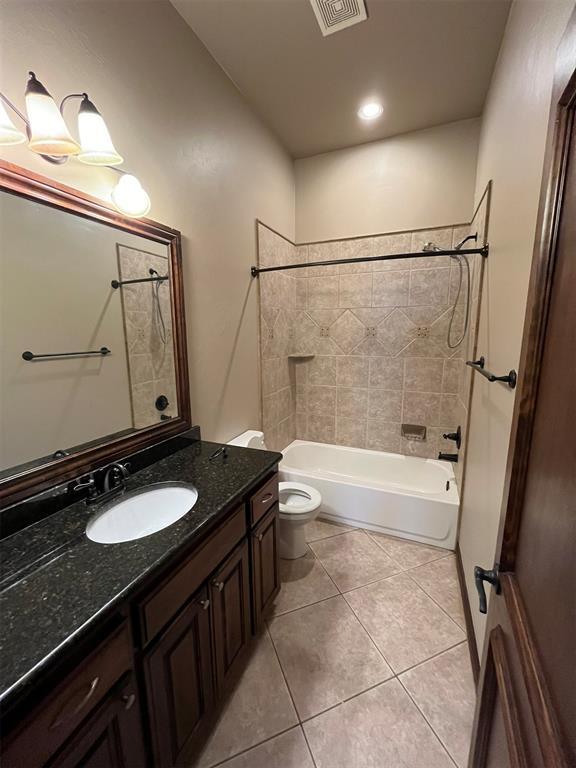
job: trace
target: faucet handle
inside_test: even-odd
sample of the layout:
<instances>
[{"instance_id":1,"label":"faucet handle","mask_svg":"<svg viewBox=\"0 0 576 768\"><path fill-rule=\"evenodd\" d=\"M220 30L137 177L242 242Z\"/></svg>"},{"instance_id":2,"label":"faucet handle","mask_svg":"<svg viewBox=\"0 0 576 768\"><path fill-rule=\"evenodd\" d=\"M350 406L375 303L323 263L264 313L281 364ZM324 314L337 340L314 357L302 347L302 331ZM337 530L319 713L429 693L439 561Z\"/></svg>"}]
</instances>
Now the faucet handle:
<instances>
[{"instance_id":1,"label":"faucet handle","mask_svg":"<svg viewBox=\"0 0 576 768\"><path fill-rule=\"evenodd\" d=\"M70 488L72 492L75 492L84 490L88 489L88 498L93 499L97 494L96 480L93 473L91 471L87 476L86 480L82 479Z\"/></svg>"}]
</instances>

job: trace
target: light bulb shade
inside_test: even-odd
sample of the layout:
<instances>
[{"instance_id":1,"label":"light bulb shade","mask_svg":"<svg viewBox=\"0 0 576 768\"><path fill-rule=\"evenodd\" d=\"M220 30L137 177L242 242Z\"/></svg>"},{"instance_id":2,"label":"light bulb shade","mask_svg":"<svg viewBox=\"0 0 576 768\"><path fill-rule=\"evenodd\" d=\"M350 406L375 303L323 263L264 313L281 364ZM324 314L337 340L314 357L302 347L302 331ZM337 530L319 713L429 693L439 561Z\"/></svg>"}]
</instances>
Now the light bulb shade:
<instances>
[{"instance_id":1,"label":"light bulb shade","mask_svg":"<svg viewBox=\"0 0 576 768\"><path fill-rule=\"evenodd\" d=\"M26 135L15 127L10 118L2 100L0 98L0 145L13 145L23 143L26 139Z\"/></svg>"},{"instance_id":2,"label":"light bulb shade","mask_svg":"<svg viewBox=\"0 0 576 768\"><path fill-rule=\"evenodd\" d=\"M45 88L31 72L25 95L26 106L30 130L29 148L35 152L56 157L61 157L79 154L80 147L70 134L61 113L53 99Z\"/></svg>"},{"instance_id":3,"label":"light bulb shade","mask_svg":"<svg viewBox=\"0 0 576 768\"><path fill-rule=\"evenodd\" d=\"M97 165L120 165L124 160L117 152L112 142L106 123L92 102L85 95L80 106L78 117L78 129L80 138L81 150L78 159L86 164Z\"/></svg>"},{"instance_id":4,"label":"light bulb shade","mask_svg":"<svg viewBox=\"0 0 576 768\"><path fill-rule=\"evenodd\" d=\"M111 195L114 203L120 212L130 217L143 217L150 209L151 205L150 198L136 177L129 174L123 174L115 188L112 191Z\"/></svg>"}]
</instances>

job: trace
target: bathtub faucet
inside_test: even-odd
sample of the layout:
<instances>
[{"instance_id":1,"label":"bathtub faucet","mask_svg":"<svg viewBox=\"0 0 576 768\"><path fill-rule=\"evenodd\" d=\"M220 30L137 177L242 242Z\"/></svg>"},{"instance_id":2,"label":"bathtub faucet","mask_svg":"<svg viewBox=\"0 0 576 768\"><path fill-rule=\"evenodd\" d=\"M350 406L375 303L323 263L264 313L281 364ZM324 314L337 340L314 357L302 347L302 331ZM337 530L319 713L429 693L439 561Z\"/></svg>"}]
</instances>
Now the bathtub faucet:
<instances>
[{"instance_id":1,"label":"bathtub faucet","mask_svg":"<svg viewBox=\"0 0 576 768\"><path fill-rule=\"evenodd\" d=\"M438 459L441 460L449 461L455 463L459 462L458 461L458 454L456 453L446 453L440 452L438 455Z\"/></svg>"}]
</instances>

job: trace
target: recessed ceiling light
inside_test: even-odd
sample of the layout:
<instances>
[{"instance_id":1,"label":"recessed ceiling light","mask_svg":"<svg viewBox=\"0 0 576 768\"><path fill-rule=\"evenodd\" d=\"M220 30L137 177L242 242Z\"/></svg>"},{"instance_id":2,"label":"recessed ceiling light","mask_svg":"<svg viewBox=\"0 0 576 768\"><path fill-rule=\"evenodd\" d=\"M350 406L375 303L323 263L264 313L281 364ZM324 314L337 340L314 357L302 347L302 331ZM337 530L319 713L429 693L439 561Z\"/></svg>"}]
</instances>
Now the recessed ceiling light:
<instances>
[{"instance_id":1,"label":"recessed ceiling light","mask_svg":"<svg viewBox=\"0 0 576 768\"><path fill-rule=\"evenodd\" d=\"M364 120L372 120L377 118L381 116L383 112L383 107L381 103L377 102L367 102L361 106L357 113L360 118Z\"/></svg>"}]
</instances>

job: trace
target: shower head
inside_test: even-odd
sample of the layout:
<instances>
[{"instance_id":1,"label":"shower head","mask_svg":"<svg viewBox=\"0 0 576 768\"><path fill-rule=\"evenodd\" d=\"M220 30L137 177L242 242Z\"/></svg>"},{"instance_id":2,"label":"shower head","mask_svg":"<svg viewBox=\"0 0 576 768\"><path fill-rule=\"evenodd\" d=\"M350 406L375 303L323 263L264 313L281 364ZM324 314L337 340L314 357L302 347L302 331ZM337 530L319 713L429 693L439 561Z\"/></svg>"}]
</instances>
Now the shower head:
<instances>
[{"instance_id":1,"label":"shower head","mask_svg":"<svg viewBox=\"0 0 576 768\"><path fill-rule=\"evenodd\" d=\"M478 233L474 233L465 237L461 242L456 245L456 250L460 250L466 242L471 241L469 240L477 241L478 237Z\"/></svg>"},{"instance_id":2,"label":"shower head","mask_svg":"<svg viewBox=\"0 0 576 768\"><path fill-rule=\"evenodd\" d=\"M426 242L422 248L423 253L424 252L431 252L443 250L433 242Z\"/></svg>"},{"instance_id":3,"label":"shower head","mask_svg":"<svg viewBox=\"0 0 576 768\"><path fill-rule=\"evenodd\" d=\"M149 273L151 276L155 276L159 277L160 276L158 272L153 268L149 268Z\"/></svg>"}]
</instances>

